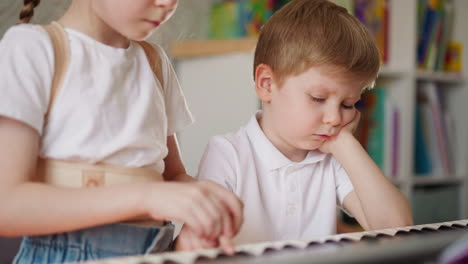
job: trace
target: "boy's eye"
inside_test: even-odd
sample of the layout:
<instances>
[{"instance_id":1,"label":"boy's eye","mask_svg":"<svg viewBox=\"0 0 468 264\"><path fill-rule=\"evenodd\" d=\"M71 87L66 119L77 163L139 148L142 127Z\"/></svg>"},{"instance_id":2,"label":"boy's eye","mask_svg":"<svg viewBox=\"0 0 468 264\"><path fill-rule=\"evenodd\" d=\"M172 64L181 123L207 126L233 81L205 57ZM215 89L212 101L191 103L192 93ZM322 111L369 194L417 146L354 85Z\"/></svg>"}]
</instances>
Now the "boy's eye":
<instances>
[{"instance_id":1,"label":"boy's eye","mask_svg":"<svg viewBox=\"0 0 468 264\"><path fill-rule=\"evenodd\" d=\"M312 100L316 102L324 102L325 100L326 99L320 98L319 98L311 96Z\"/></svg>"},{"instance_id":2,"label":"boy's eye","mask_svg":"<svg viewBox=\"0 0 468 264\"><path fill-rule=\"evenodd\" d=\"M345 109L352 109L356 106L354 105L350 105L342 104L342 107Z\"/></svg>"},{"instance_id":3,"label":"boy's eye","mask_svg":"<svg viewBox=\"0 0 468 264\"><path fill-rule=\"evenodd\" d=\"M355 104L350 104L352 105L347 104L343 104L345 103L341 104L341 108L342 107L345 109L353 109L355 108ZM312 100L312 101L317 102L325 102L326 99L322 98L314 97L315 96L310 96Z\"/></svg>"}]
</instances>

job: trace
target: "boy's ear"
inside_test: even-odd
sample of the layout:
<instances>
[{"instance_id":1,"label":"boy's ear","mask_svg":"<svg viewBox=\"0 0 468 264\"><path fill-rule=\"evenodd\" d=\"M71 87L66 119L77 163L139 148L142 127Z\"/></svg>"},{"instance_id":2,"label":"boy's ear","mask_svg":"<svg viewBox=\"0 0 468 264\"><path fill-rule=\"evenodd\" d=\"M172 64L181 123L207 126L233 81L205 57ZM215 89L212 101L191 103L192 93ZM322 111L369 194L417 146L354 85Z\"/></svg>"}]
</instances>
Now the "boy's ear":
<instances>
[{"instance_id":1,"label":"boy's ear","mask_svg":"<svg viewBox=\"0 0 468 264\"><path fill-rule=\"evenodd\" d=\"M263 103L270 103L271 99L271 95L273 80L273 72L270 66L269 66L265 64L261 64L259 65L258 65L255 71L255 89L258 96L260 98Z\"/></svg>"}]
</instances>

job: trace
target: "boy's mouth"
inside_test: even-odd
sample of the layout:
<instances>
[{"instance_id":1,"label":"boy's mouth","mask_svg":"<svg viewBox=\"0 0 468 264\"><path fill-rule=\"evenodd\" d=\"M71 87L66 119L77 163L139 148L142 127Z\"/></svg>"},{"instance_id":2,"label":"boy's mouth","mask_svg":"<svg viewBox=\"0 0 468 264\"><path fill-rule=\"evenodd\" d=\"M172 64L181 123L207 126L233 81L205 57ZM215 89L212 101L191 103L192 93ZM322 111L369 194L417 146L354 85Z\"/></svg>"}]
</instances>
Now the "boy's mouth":
<instances>
[{"instance_id":1,"label":"boy's mouth","mask_svg":"<svg viewBox=\"0 0 468 264\"><path fill-rule=\"evenodd\" d=\"M322 134L315 134L313 135L321 139L326 140L332 137L330 136L332 135Z\"/></svg>"}]
</instances>

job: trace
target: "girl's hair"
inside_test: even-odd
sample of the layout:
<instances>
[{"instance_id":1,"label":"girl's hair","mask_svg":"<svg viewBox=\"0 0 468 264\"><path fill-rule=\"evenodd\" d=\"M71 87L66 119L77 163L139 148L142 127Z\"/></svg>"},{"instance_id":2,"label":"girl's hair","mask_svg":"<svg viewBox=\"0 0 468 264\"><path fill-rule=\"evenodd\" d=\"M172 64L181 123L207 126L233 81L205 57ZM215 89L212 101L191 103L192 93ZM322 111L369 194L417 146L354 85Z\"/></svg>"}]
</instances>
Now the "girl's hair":
<instances>
[{"instance_id":1,"label":"girl's hair","mask_svg":"<svg viewBox=\"0 0 468 264\"><path fill-rule=\"evenodd\" d=\"M277 80L281 84L286 76L299 74L313 66L333 66L362 78L367 82L373 82L377 75L380 66L379 53L373 37L365 27L354 17L348 13L346 9L326 0L295 0L290 2L272 16L262 28L256 48L254 62L254 79L256 67L260 64L265 64L271 67Z\"/></svg>"},{"instance_id":2,"label":"girl's hair","mask_svg":"<svg viewBox=\"0 0 468 264\"><path fill-rule=\"evenodd\" d=\"M34 9L40 2L40 0L24 0L24 4L19 16L20 22L18 23L29 23L34 14Z\"/></svg>"}]
</instances>

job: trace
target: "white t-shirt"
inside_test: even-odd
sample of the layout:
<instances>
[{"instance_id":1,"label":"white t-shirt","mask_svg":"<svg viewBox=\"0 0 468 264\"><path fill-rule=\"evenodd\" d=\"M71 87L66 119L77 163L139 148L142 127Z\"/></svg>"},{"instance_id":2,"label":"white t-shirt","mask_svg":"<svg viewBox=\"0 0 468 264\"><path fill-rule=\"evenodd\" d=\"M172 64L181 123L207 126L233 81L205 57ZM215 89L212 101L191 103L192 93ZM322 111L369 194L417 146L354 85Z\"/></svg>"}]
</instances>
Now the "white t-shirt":
<instances>
[{"instance_id":1,"label":"white t-shirt","mask_svg":"<svg viewBox=\"0 0 468 264\"><path fill-rule=\"evenodd\" d=\"M193 122L177 78L168 58L160 47L156 47L161 56L164 88L155 78L143 49L133 41L128 48L117 48L106 45L80 32L66 28L70 46L70 64L64 81L49 115L49 122L44 127L44 117L49 102L52 78L54 71L54 57L51 41L47 33L37 26L27 24L14 26L7 31L0 43L0 115L21 121L36 129L41 136L40 156L57 159L83 161L93 163L102 162L134 167L149 166L162 173L164 169L164 159L168 151L166 144L167 137Z\"/></svg>"},{"instance_id":2,"label":"white t-shirt","mask_svg":"<svg viewBox=\"0 0 468 264\"><path fill-rule=\"evenodd\" d=\"M248 124L235 133L215 137L210 141L200 164L198 178L212 180L226 187L238 196L244 203L244 223L239 233L233 241L237 244L281 240L307 240L336 233L336 205L341 206L345 196L354 189L347 174L337 161L329 154L325 154L318 151L310 151L304 160L300 162L292 162L281 153L269 140L260 128L257 119L260 112L252 118Z\"/></svg>"}]
</instances>

